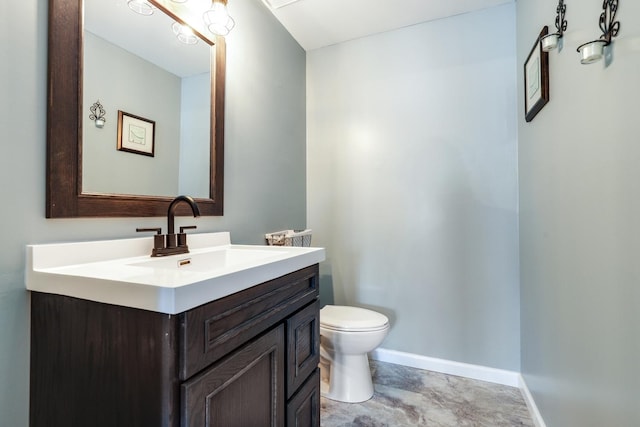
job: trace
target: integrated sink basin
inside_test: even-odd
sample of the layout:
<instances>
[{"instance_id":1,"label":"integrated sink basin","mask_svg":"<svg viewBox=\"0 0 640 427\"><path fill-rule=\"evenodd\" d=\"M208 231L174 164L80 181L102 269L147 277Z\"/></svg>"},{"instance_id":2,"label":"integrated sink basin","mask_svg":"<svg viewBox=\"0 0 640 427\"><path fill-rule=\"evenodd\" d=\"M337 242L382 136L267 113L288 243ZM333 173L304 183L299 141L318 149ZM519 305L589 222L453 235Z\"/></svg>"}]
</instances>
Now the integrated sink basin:
<instances>
[{"instance_id":1,"label":"integrated sink basin","mask_svg":"<svg viewBox=\"0 0 640 427\"><path fill-rule=\"evenodd\" d=\"M132 262L129 266L157 269L164 269L173 270L180 269L184 271L212 272L217 270L236 267L253 263L265 261L269 259L276 259L282 256L282 252L275 251L267 249L257 249L253 246L242 246L236 245L232 247L217 248L201 251L195 251L191 253L168 257L148 259L140 262Z\"/></svg>"},{"instance_id":2,"label":"integrated sink basin","mask_svg":"<svg viewBox=\"0 0 640 427\"><path fill-rule=\"evenodd\" d=\"M320 262L325 259L325 250L321 248L245 245L232 245L229 232L215 233L189 234L190 253L154 258L149 256L153 247L153 238L141 238L101 241L36 245L27 245L26 286L28 290L56 294L170 314L177 314L198 306Z\"/></svg>"}]
</instances>

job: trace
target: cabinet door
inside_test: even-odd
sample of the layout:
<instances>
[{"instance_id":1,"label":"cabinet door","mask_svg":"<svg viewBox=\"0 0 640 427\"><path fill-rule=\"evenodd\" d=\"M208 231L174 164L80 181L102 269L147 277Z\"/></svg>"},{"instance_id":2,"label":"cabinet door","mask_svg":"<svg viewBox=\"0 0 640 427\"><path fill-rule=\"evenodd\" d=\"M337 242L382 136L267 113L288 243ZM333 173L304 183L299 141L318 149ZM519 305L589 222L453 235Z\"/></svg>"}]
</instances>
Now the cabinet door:
<instances>
[{"instance_id":1,"label":"cabinet door","mask_svg":"<svg viewBox=\"0 0 640 427\"><path fill-rule=\"evenodd\" d=\"M281 325L243 346L208 369L182 385L182 426L265 427L278 427L284 425L284 326Z\"/></svg>"},{"instance_id":2,"label":"cabinet door","mask_svg":"<svg viewBox=\"0 0 640 427\"><path fill-rule=\"evenodd\" d=\"M315 372L299 390L289 402L287 406L287 427L320 427L320 383L319 368L316 368Z\"/></svg>"},{"instance_id":3,"label":"cabinet door","mask_svg":"<svg viewBox=\"0 0 640 427\"><path fill-rule=\"evenodd\" d=\"M287 350L288 354L287 361L287 396L289 399L319 365L319 344L320 340L319 329L319 300L314 302L292 316L287 321Z\"/></svg>"}]
</instances>

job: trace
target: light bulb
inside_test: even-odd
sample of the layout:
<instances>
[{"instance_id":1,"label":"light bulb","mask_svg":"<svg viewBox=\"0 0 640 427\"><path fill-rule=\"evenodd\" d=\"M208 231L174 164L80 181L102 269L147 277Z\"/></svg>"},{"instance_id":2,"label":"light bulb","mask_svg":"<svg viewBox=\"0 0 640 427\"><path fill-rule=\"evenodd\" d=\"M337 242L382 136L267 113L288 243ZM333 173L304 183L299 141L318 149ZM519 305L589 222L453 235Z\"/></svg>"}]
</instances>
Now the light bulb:
<instances>
[{"instance_id":1,"label":"light bulb","mask_svg":"<svg viewBox=\"0 0 640 427\"><path fill-rule=\"evenodd\" d=\"M229 15L227 9L226 2L222 2L214 0L212 8L204 13L203 18L206 25L211 32L217 35L225 36L235 27L235 21Z\"/></svg>"},{"instance_id":2,"label":"light bulb","mask_svg":"<svg viewBox=\"0 0 640 427\"><path fill-rule=\"evenodd\" d=\"M198 38L194 33L191 27L181 24L175 21L172 25L172 31L177 37L179 41L185 44L195 44L198 42Z\"/></svg>"},{"instance_id":3,"label":"light bulb","mask_svg":"<svg viewBox=\"0 0 640 427\"><path fill-rule=\"evenodd\" d=\"M128 7L135 12L142 15L148 16L153 14L155 8L151 4L144 0L128 0L127 3Z\"/></svg>"}]
</instances>

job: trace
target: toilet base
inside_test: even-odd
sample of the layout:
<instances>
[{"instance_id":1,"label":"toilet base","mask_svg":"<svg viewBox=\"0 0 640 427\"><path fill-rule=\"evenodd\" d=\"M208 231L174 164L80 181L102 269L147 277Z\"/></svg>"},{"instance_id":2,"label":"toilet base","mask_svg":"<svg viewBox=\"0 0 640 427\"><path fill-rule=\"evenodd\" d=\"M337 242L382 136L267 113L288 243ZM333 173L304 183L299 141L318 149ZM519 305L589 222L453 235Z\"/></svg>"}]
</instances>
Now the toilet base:
<instances>
[{"instance_id":1,"label":"toilet base","mask_svg":"<svg viewBox=\"0 0 640 427\"><path fill-rule=\"evenodd\" d=\"M374 392L368 360L367 354L349 355L350 354L337 355L334 353L327 358L321 358L320 366L321 372L321 395L332 400L348 403L359 403L369 400L373 396ZM330 355L325 352L325 355Z\"/></svg>"}]
</instances>

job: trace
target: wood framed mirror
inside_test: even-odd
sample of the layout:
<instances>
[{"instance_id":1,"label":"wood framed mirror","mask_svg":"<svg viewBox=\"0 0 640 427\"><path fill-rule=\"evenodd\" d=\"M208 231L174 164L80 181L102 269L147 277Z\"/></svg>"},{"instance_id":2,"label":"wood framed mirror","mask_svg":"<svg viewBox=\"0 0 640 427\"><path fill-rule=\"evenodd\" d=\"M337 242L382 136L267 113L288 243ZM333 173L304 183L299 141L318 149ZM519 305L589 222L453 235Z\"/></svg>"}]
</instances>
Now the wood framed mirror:
<instances>
[{"instance_id":1,"label":"wood framed mirror","mask_svg":"<svg viewBox=\"0 0 640 427\"><path fill-rule=\"evenodd\" d=\"M83 37L84 5L83 0L49 0L48 45L48 75L46 218L82 217L134 217L165 216L170 202L175 196L146 195L83 191L83 118L89 110L90 105L83 105ZM223 215L225 59L226 53L224 38L203 36L203 32L195 28L195 33L210 45L210 76L211 81L210 116L209 197L195 197L202 215ZM163 0L149 0L152 4L178 22L185 23L176 13L163 5ZM117 111L111 111L111 120Z\"/></svg>"}]
</instances>

